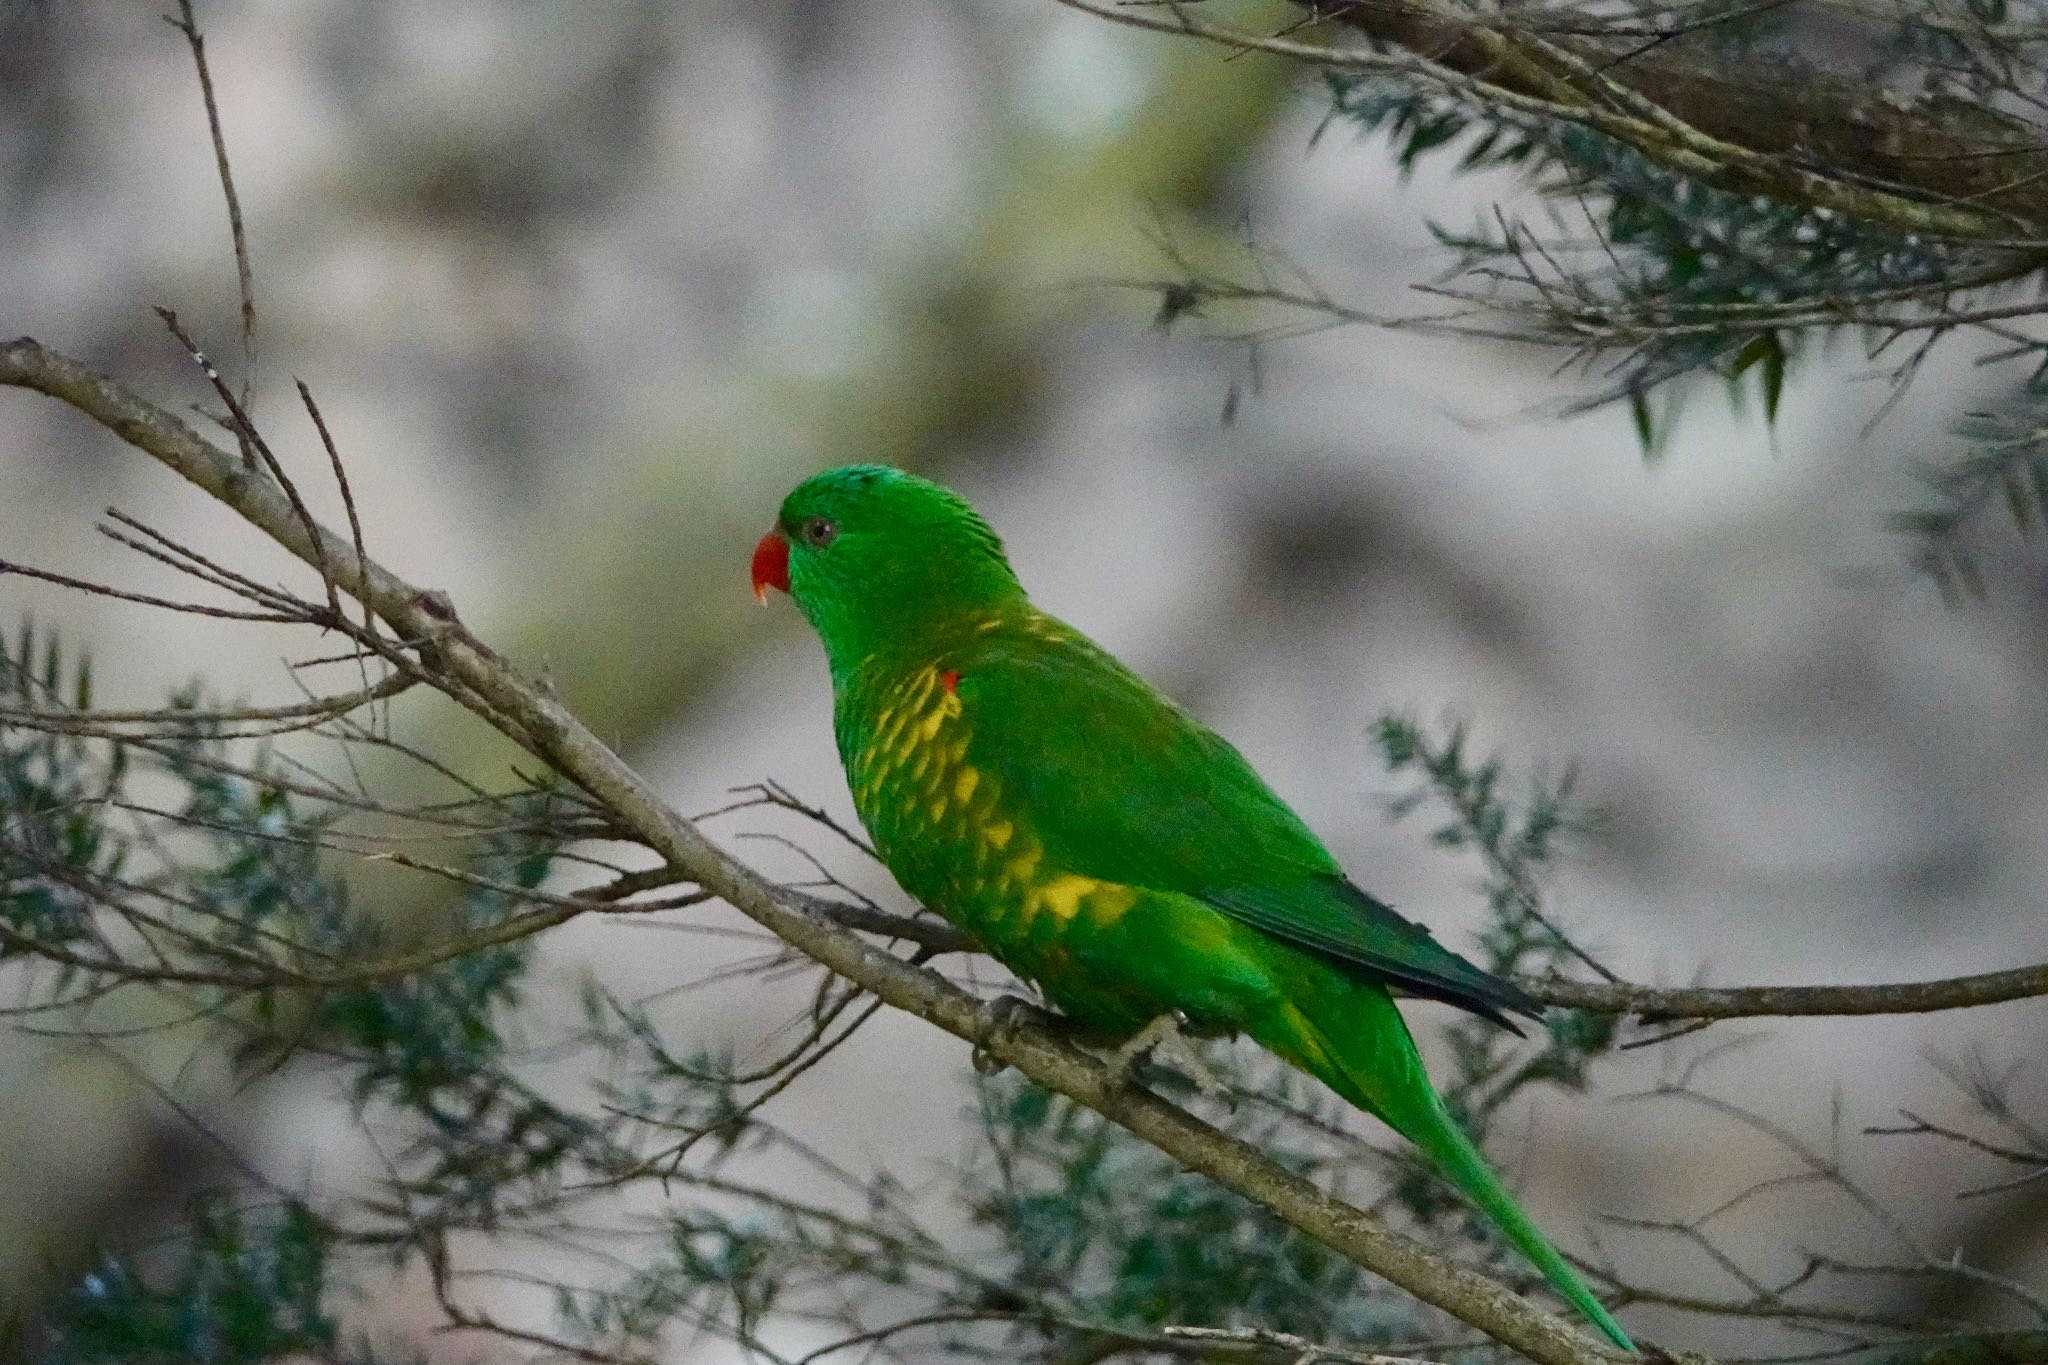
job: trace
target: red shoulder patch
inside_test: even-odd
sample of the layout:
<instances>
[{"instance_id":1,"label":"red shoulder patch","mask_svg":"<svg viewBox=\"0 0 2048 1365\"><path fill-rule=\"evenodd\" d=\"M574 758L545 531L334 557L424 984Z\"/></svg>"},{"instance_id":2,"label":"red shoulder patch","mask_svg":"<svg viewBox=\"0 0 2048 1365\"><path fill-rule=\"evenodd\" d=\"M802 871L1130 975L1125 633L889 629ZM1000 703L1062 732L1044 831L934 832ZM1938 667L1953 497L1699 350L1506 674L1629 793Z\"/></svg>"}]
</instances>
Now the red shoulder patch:
<instances>
[{"instance_id":1,"label":"red shoulder patch","mask_svg":"<svg viewBox=\"0 0 2048 1365\"><path fill-rule=\"evenodd\" d=\"M939 674L939 680L945 692L949 695L955 695L961 675L959 671L954 669L946 669Z\"/></svg>"}]
</instances>

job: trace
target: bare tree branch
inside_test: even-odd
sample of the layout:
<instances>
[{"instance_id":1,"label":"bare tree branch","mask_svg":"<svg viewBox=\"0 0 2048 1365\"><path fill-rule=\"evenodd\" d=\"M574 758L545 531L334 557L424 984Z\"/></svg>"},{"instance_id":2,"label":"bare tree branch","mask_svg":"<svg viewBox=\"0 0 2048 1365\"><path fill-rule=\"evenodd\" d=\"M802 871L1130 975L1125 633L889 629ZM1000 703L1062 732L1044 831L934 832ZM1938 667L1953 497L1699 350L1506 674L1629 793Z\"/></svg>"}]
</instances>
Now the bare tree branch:
<instances>
[{"instance_id":1,"label":"bare tree branch","mask_svg":"<svg viewBox=\"0 0 2048 1365\"><path fill-rule=\"evenodd\" d=\"M256 314L253 276L249 248L205 48L205 37L197 22L192 0L178 0L179 16L165 19L186 38L199 82L219 180L227 212L237 272L243 369L239 403L244 410L250 409L256 362ZM245 463L254 466L257 456L245 432L236 432Z\"/></svg>"},{"instance_id":2,"label":"bare tree branch","mask_svg":"<svg viewBox=\"0 0 2048 1365\"><path fill-rule=\"evenodd\" d=\"M1613 1013L1633 1013L1648 1019L1694 1019L1923 1013L1982 1006L2048 995L2048 963L1994 972L1928 981L1864 985L1729 987L1658 987L1619 983L1583 983L1550 978L1525 982L1532 994L1546 1003Z\"/></svg>"}]
</instances>

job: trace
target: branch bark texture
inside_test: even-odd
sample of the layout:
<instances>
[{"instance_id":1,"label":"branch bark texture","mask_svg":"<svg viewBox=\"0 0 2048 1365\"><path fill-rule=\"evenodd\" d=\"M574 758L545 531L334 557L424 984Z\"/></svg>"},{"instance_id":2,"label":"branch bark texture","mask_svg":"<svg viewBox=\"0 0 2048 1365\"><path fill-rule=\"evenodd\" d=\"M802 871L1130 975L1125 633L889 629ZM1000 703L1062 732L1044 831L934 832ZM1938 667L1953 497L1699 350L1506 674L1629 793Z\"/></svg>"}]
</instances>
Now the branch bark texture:
<instances>
[{"instance_id":1,"label":"branch bark texture","mask_svg":"<svg viewBox=\"0 0 2048 1365\"><path fill-rule=\"evenodd\" d=\"M1733 987L1659 987L1620 982L1579 982L1547 977L1524 982L1533 995L1546 1003L1610 1013L1633 1013L1648 1019L1701 1019L1925 1013L1996 1004L2048 995L2048 963L1947 979L1863 985L1805 985Z\"/></svg>"}]
</instances>

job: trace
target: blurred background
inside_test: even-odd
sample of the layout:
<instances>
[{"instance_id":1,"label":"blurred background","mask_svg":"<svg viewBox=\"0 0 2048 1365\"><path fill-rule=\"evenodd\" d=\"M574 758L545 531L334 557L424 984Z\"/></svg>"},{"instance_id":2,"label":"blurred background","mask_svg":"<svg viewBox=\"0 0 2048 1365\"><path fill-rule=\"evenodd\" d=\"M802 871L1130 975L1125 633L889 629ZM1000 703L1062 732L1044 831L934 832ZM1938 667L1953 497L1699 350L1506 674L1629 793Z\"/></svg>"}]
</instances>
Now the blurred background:
<instances>
[{"instance_id":1,"label":"blurred background","mask_svg":"<svg viewBox=\"0 0 2048 1365\"><path fill-rule=\"evenodd\" d=\"M201 7L258 288L255 412L328 519L341 515L291 383L310 383L348 460L371 551L410 579L448 590L477 634L535 670L690 812L768 777L851 818L832 747L823 656L787 602L753 608L744 561L790 484L848 459L898 462L959 487L986 513L1039 604L1080 626L1236 742L1366 886L1463 947L1481 916L1472 869L1389 820L1368 727L1386 709L1461 720L1523 771L1575 764L1605 815L1552 900L1581 939L1629 979L1737 983L1886 981L1985 971L2048 956L2048 616L2039 566L2001 569L1986 602L1946 607L1883 522L1916 499L1915 467L1952 449L1951 424L2009 378L1941 351L1896 408L1851 347L1796 367L1775 424L1703 389L1652 461L1621 410L1557 417L1582 380L1540 349L1349 327L1251 347L1198 317L1156 328L1157 295L1104 283L1166 275L1165 249L1279 253L1340 299L1398 313L1448 261L1428 229L1530 204L1512 173L1400 172L1384 142L1324 124L1328 96L1288 67L1116 28L1046 1L809 0L485 4L454 0L221 0ZM85 358L175 408L205 395L149 306L172 306L227 369L237 369L235 269L191 57L153 0L20 0L0 12L0 327ZM24 1037L0 1050L0 1224L117 1228L148 1215L149 1173L212 1159L192 1113L281 1184L336 1189L378 1178L336 1095L285 1076L252 1086L172 1043L113 1065L98 1050ZM1970 1203L1924 1147L1857 1136L1864 1126L1967 1107L1933 1061L1979 1055L1995 1067L2040 1055L2048 1007L2036 1001L1959 1015L1718 1026L1706 1041L1752 1040L1695 1081L1829 1147L1932 1246L2021 1278L2043 1272L2041 1185ZM1618 1102L1671 1064L1656 1048L1615 1058L1589 1095L1538 1094L1520 1117L1519 1185L1560 1241L1656 1260L1663 1283L1724 1296L1742 1291L1699 1252L1597 1222L1695 1217L1789 1160L1755 1135L1680 1105ZM111 504L267 577L292 571L207 499L54 402L0 393L0 558L158 592L167 575L93 533ZM962 1048L912 1019L884 1017L787 1095L783 1120L846 1162L936 1170L968 1142ZM147 707L193 677L254 702L290 702L308 641L4 579L0 621L31 614L93 654L100 702ZM589 979L642 996L758 948L583 922L550 936L529 1002L538 1039ZM1855 1260L1880 1234L1846 1199L1793 1193L1748 1204L1724 1238L1768 1279L1819 1245ZM673 1037L758 1054L805 1003L808 980L679 995L657 1017ZM431 1334L432 1307L403 1276L350 1314L438 1359L473 1359L477 1343ZM448 709L408 712L412 738L471 771L503 757ZM482 1291L510 1316L547 1316L547 1303L507 1283ZM190 1098L188 1113L129 1083L136 1065ZM2014 1104L2048 1113L2041 1077L2021 1071ZM762 866L794 872L787 850L735 843ZM802 834L753 812L713 827ZM1426 1045L1444 1016L1414 1008Z\"/></svg>"}]
</instances>

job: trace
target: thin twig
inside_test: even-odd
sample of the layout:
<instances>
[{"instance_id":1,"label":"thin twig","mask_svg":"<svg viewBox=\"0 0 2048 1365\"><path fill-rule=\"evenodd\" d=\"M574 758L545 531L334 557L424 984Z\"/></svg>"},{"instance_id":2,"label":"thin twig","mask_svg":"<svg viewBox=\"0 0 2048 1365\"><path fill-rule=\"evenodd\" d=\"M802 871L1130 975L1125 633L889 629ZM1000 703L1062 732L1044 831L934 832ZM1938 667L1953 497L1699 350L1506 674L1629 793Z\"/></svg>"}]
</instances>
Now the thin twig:
<instances>
[{"instance_id":1,"label":"thin twig","mask_svg":"<svg viewBox=\"0 0 2048 1365\"><path fill-rule=\"evenodd\" d=\"M0 575L11 574L36 579L87 593L177 612L227 619L273 623L305 623L305 617L272 611L255 612L173 600L127 591L49 571L37 569L0 559Z\"/></svg>"},{"instance_id":2,"label":"thin twig","mask_svg":"<svg viewBox=\"0 0 2048 1365\"><path fill-rule=\"evenodd\" d=\"M176 20L166 15L164 19L187 38L201 90L219 180L225 200L237 270L243 363L240 405L246 411L252 410L252 390L256 367L256 308L249 248L206 53L204 37L196 21L192 0L178 0L180 15ZM239 428L236 433L246 467L254 469L258 460L247 433Z\"/></svg>"}]
</instances>

